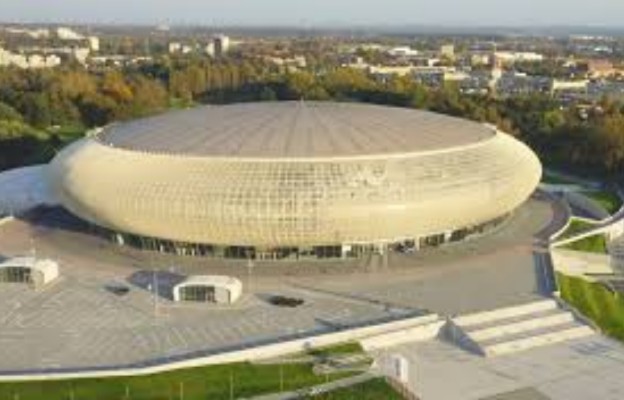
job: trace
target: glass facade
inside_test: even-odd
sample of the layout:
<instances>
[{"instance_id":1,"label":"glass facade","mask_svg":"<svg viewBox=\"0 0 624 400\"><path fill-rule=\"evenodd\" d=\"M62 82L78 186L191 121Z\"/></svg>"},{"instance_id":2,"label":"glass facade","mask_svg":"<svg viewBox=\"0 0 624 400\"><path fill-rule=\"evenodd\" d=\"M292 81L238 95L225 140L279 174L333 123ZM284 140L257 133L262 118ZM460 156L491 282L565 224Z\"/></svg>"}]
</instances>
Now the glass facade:
<instances>
[{"instance_id":1,"label":"glass facade","mask_svg":"<svg viewBox=\"0 0 624 400\"><path fill-rule=\"evenodd\" d=\"M191 285L180 288L180 301L197 302L209 302L213 303L216 301L215 294L215 288L211 286L199 285Z\"/></svg>"},{"instance_id":2,"label":"glass facade","mask_svg":"<svg viewBox=\"0 0 624 400\"><path fill-rule=\"evenodd\" d=\"M262 261L267 260L311 260L357 258L372 254L378 254L386 250L401 252L409 252L424 248L437 247L458 242L484 234L500 226L507 219L506 215L488 222L450 232L431 235L424 237L408 239L393 243L347 244L329 246L303 247L283 247L265 248L210 245L198 243L186 243L157 238L146 237L120 232L115 232L105 228L95 227L95 231L101 236L107 238L120 245L132 247L143 250L176 255Z\"/></svg>"},{"instance_id":3,"label":"glass facade","mask_svg":"<svg viewBox=\"0 0 624 400\"><path fill-rule=\"evenodd\" d=\"M8 267L0 269L0 282L11 283L32 283L32 273L31 269L23 267Z\"/></svg>"}]
</instances>

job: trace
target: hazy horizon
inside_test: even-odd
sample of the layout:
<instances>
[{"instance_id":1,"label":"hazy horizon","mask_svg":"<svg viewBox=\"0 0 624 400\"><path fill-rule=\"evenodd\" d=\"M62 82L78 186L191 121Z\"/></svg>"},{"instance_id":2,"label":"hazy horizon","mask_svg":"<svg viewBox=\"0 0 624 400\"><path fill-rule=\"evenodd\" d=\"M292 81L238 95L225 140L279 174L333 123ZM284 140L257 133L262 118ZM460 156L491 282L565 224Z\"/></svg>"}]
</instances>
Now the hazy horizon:
<instances>
[{"instance_id":1,"label":"hazy horizon","mask_svg":"<svg viewBox=\"0 0 624 400\"><path fill-rule=\"evenodd\" d=\"M135 0L131 2L119 0L58 0L48 7L42 7L41 0L0 0L3 22L44 23L156 24L164 23L176 25L261 26L297 26L301 27L328 26L334 27L364 25L372 26L413 25L449 27L482 27L579 26L621 28L620 16L624 14L624 0L596 0L592 2L577 2L573 4L568 0L527 0L510 3L499 0L449 0L445 3L420 0L389 0L378 2L358 0L181 0Z\"/></svg>"}]
</instances>

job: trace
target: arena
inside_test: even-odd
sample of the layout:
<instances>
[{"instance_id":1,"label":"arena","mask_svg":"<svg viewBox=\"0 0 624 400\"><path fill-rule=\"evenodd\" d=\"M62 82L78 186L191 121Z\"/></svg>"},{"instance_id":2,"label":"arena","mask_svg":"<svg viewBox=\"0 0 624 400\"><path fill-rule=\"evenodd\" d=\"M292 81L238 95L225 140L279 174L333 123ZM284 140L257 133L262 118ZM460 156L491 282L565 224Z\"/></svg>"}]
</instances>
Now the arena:
<instances>
[{"instance_id":1,"label":"arena","mask_svg":"<svg viewBox=\"0 0 624 400\"><path fill-rule=\"evenodd\" d=\"M346 258L398 248L407 251L458 241L498 225L533 193L541 177L541 163L528 147L491 126L422 111L359 104L302 102L258 103L203 107L174 112L132 122L112 125L68 147L52 161L49 174L53 190L64 207L118 242L177 254L262 259Z\"/></svg>"}]
</instances>

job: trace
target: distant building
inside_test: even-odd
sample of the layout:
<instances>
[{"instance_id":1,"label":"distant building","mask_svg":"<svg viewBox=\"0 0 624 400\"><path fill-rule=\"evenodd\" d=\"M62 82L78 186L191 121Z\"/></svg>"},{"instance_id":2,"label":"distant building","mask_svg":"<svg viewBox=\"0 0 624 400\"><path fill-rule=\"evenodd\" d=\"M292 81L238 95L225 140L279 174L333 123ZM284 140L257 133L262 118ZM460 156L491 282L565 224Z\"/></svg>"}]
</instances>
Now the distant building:
<instances>
[{"instance_id":1,"label":"distant building","mask_svg":"<svg viewBox=\"0 0 624 400\"><path fill-rule=\"evenodd\" d=\"M61 58L54 54L45 55L39 54L31 54L29 55L11 52L7 50L0 48L0 66L15 66L24 69L34 68L32 69L41 68L50 68L55 67L61 64Z\"/></svg>"},{"instance_id":2,"label":"distant building","mask_svg":"<svg viewBox=\"0 0 624 400\"><path fill-rule=\"evenodd\" d=\"M588 77L593 78L603 78L612 76L619 72L614 66L612 62L608 60L604 59L593 59L586 61L585 66Z\"/></svg>"},{"instance_id":3,"label":"distant building","mask_svg":"<svg viewBox=\"0 0 624 400\"><path fill-rule=\"evenodd\" d=\"M20 55L14 54L2 48L0 48L0 66L18 65L17 64L17 58L20 57L24 57ZM22 61L25 65L25 56Z\"/></svg>"},{"instance_id":4,"label":"distant building","mask_svg":"<svg viewBox=\"0 0 624 400\"><path fill-rule=\"evenodd\" d=\"M441 46L440 50L440 54L441 56L451 60L455 58L455 49L454 45L450 44L445 45Z\"/></svg>"},{"instance_id":5,"label":"distant building","mask_svg":"<svg viewBox=\"0 0 624 400\"><path fill-rule=\"evenodd\" d=\"M61 27L57 28L56 33L59 39L64 40L76 41L77 40L82 40L85 38L82 35L69 28L65 27Z\"/></svg>"},{"instance_id":6,"label":"distant building","mask_svg":"<svg viewBox=\"0 0 624 400\"><path fill-rule=\"evenodd\" d=\"M85 47L83 48L78 47L76 48L72 48L71 51L71 56L81 64L85 64L90 54L90 48Z\"/></svg>"},{"instance_id":7,"label":"distant building","mask_svg":"<svg viewBox=\"0 0 624 400\"><path fill-rule=\"evenodd\" d=\"M479 66L490 65L492 62L492 58L493 58L491 53L487 53L477 52L479 53L474 53L470 55L470 64L473 66Z\"/></svg>"},{"instance_id":8,"label":"distant building","mask_svg":"<svg viewBox=\"0 0 624 400\"><path fill-rule=\"evenodd\" d=\"M230 48L230 38L224 35L220 35L215 37L213 41L214 47L214 55L218 57L227 54Z\"/></svg>"},{"instance_id":9,"label":"distant building","mask_svg":"<svg viewBox=\"0 0 624 400\"><path fill-rule=\"evenodd\" d=\"M495 52L495 56L497 60L504 64L512 64L520 62L541 62L544 60L544 56L542 54L531 52Z\"/></svg>"},{"instance_id":10,"label":"distant building","mask_svg":"<svg viewBox=\"0 0 624 400\"><path fill-rule=\"evenodd\" d=\"M389 49L387 52L390 55L394 57L413 57L418 56L419 52L416 50L408 46L400 46L402 47L397 47Z\"/></svg>"},{"instance_id":11,"label":"distant building","mask_svg":"<svg viewBox=\"0 0 624 400\"><path fill-rule=\"evenodd\" d=\"M408 66L374 66L372 65L368 67L368 72L373 75L382 76L394 76L392 75L400 76L404 76L409 75L413 73L415 67L410 65Z\"/></svg>"},{"instance_id":12,"label":"distant building","mask_svg":"<svg viewBox=\"0 0 624 400\"><path fill-rule=\"evenodd\" d=\"M88 37L88 38L90 50L94 52L98 52L100 49L100 42L99 38L94 36L92 36Z\"/></svg>"},{"instance_id":13,"label":"distant building","mask_svg":"<svg viewBox=\"0 0 624 400\"><path fill-rule=\"evenodd\" d=\"M287 69L295 70L307 67L307 62L305 56L295 56L287 58L279 57L269 57L265 58L265 60L279 66L289 68Z\"/></svg>"},{"instance_id":14,"label":"distant building","mask_svg":"<svg viewBox=\"0 0 624 400\"><path fill-rule=\"evenodd\" d=\"M170 44L169 42L168 50L170 54L177 54L175 53L183 54L187 54L193 51L194 49L192 46L183 44L178 42L171 42Z\"/></svg>"},{"instance_id":15,"label":"distant building","mask_svg":"<svg viewBox=\"0 0 624 400\"><path fill-rule=\"evenodd\" d=\"M213 57L215 56L215 47L214 42L211 42L207 44L205 48L205 51L208 56Z\"/></svg>"},{"instance_id":16,"label":"distant building","mask_svg":"<svg viewBox=\"0 0 624 400\"><path fill-rule=\"evenodd\" d=\"M587 90L588 85L589 81L588 80L570 81L559 80L553 79L551 83L551 91L574 90L583 90L581 91Z\"/></svg>"},{"instance_id":17,"label":"distant building","mask_svg":"<svg viewBox=\"0 0 624 400\"><path fill-rule=\"evenodd\" d=\"M89 61L93 64L106 65L122 66L138 64L140 63L153 61L153 58L148 56L139 56L117 55L107 55L105 56L90 57Z\"/></svg>"},{"instance_id":18,"label":"distant building","mask_svg":"<svg viewBox=\"0 0 624 400\"><path fill-rule=\"evenodd\" d=\"M50 31L47 29L30 29L14 28L10 27L6 28L6 32L12 34L21 35L25 35L30 37L34 39L42 39L50 37Z\"/></svg>"},{"instance_id":19,"label":"distant building","mask_svg":"<svg viewBox=\"0 0 624 400\"><path fill-rule=\"evenodd\" d=\"M492 69L490 73L490 79L488 83L488 87L491 94L497 94L498 84L502 77L504 72L502 66L503 61L498 57L498 53L496 51L492 57Z\"/></svg>"},{"instance_id":20,"label":"distant building","mask_svg":"<svg viewBox=\"0 0 624 400\"><path fill-rule=\"evenodd\" d=\"M168 45L168 52L171 54L177 53L181 52L182 46L182 44L178 42L170 42Z\"/></svg>"}]
</instances>

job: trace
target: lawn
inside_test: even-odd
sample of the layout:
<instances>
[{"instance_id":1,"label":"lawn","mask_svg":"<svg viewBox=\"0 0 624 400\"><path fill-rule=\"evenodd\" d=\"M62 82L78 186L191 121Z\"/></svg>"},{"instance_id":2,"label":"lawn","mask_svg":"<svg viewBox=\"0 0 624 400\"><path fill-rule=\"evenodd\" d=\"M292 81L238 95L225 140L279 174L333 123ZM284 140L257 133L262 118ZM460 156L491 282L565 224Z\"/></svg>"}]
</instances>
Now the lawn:
<instances>
[{"instance_id":1,"label":"lawn","mask_svg":"<svg viewBox=\"0 0 624 400\"><path fill-rule=\"evenodd\" d=\"M562 246L562 248L571 250L587 252L593 253L606 254L608 253L606 239L603 234L598 234L600 235L591 236Z\"/></svg>"},{"instance_id":2,"label":"lawn","mask_svg":"<svg viewBox=\"0 0 624 400\"><path fill-rule=\"evenodd\" d=\"M593 229L595 225L584 221L572 218L570 223L566 230L559 235L558 239L563 239L572 237L576 235Z\"/></svg>"},{"instance_id":3,"label":"lawn","mask_svg":"<svg viewBox=\"0 0 624 400\"><path fill-rule=\"evenodd\" d=\"M603 207L610 214L614 214L620 209L622 205L622 201L617 193L612 192L608 191L586 191L581 193L594 201L595 201Z\"/></svg>"},{"instance_id":4,"label":"lawn","mask_svg":"<svg viewBox=\"0 0 624 400\"><path fill-rule=\"evenodd\" d=\"M280 391L282 381L284 391L296 390L353 375L347 372L318 376L313 373L312 363L299 364L263 365L247 363L235 363L223 365L209 366L144 376L113 378L15 383L0 383L0 399L39 400L111 400L115 399L134 400L158 400L165 399L188 400L215 400L245 397L276 392Z\"/></svg>"},{"instance_id":5,"label":"lawn","mask_svg":"<svg viewBox=\"0 0 624 400\"><path fill-rule=\"evenodd\" d=\"M314 396L307 397L308 399L319 400L401 400L405 398L392 387L388 384L384 378L375 378L357 385Z\"/></svg>"},{"instance_id":6,"label":"lawn","mask_svg":"<svg viewBox=\"0 0 624 400\"><path fill-rule=\"evenodd\" d=\"M596 323L605 334L624 342L624 300L621 295L614 293L599 283L593 283L579 277L571 277L557 272L557 278L560 292L563 299L584 315Z\"/></svg>"},{"instance_id":7,"label":"lawn","mask_svg":"<svg viewBox=\"0 0 624 400\"><path fill-rule=\"evenodd\" d=\"M351 354L363 354L364 351L359 342L349 342L325 347L314 348L307 351L308 354L321 358L326 358L331 356Z\"/></svg>"}]
</instances>

